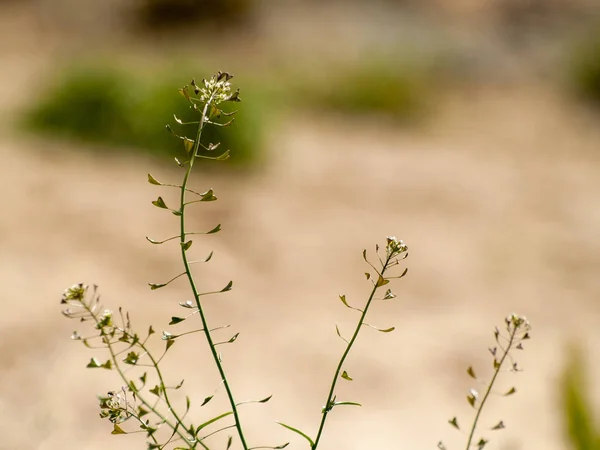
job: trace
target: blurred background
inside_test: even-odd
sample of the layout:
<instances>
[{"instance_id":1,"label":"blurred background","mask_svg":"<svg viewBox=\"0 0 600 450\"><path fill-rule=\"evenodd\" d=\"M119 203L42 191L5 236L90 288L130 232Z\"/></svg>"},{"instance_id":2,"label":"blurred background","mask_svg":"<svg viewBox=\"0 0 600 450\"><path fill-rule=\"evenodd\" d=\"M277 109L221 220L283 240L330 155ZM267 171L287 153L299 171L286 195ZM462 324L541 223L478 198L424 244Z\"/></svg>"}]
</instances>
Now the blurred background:
<instances>
[{"instance_id":1,"label":"blurred background","mask_svg":"<svg viewBox=\"0 0 600 450\"><path fill-rule=\"evenodd\" d=\"M161 194L169 204L175 194L145 182L148 171L163 182L179 183L183 172L172 162L181 145L163 127L188 112L177 88L222 70L233 73L242 98L235 125L209 137L233 152L227 164L198 166L193 188L214 189L219 201L192 209L189 227L204 230L222 222L223 232L196 240L191 252L200 259L214 249L212 263L195 268L201 289L211 290L234 280L233 292L207 300L208 317L215 326L230 323L241 337L224 351L224 362L239 400L275 395L267 405L248 405L241 411L251 445L276 445L291 439L291 448L304 448L305 442L273 424L277 419L315 435L332 374L343 348L334 327L348 335L357 318L337 300L340 293L358 307L370 291L360 253L393 234L409 244L408 276L394 285L397 300L376 305L370 323L397 329L388 335L364 330L346 366L354 381L339 383L339 399L361 402L364 408L339 408L331 416L322 443L324 449L430 449L442 439L449 448L462 448L466 439L446 423L454 414L465 427L474 416L465 399L472 382L465 370L471 364L482 378L490 374L493 330L512 311L530 318L533 338L516 360L525 371L500 377L499 393L516 384L516 397L494 396L482 420L482 431L503 419L506 430L485 432L493 449L600 449L600 384L591 382L600 374L600 7L598 0L320 0L1 0L0 5L0 178L4 186L1 242L0 391L0 449L143 449L142 435L110 436L110 423L99 420L96 394L120 388L116 374L84 369L93 352L68 339L74 329L86 328L60 317L60 293L75 282L99 283L106 307L129 309L136 329L164 329L190 294L183 280L151 293L146 283L165 281L182 270L176 245L152 246L143 237L163 239L177 232L176 218L149 203ZM184 391L195 400L194 423L222 412L222 399L200 410L200 403L219 383L203 342L193 335L164 360L166 376L175 383L185 377ZM213 440L215 448L225 448L226 435Z\"/></svg>"}]
</instances>

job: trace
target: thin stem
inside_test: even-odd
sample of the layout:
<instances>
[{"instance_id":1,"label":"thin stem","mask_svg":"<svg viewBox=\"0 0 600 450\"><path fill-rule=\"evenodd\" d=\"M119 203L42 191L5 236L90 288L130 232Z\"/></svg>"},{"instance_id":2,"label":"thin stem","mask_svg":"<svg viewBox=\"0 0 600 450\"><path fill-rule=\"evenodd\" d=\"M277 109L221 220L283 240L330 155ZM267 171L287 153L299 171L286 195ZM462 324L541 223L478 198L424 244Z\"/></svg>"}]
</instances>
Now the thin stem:
<instances>
[{"instance_id":1,"label":"thin stem","mask_svg":"<svg viewBox=\"0 0 600 450\"><path fill-rule=\"evenodd\" d=\"M477 410L469 436L466 447L466 450L470 449L474 435L481 413L486 402L492 390L492 388L504 362L509 353L518 329L519 328L515 326L510 335L506 349L504 352L502 357L496 367L492 378Z\"/></svg>"},{"instance_id":2,"label":"thin stem","mask_svg":"<svg viewBox=\"0 0 600 450\"><path fill-rule=\"evenodd\" d=\"M335 387L339 378L344 363L361 329L370 305L378 288L381 287L374 283L374 286L364 308L359 321L352 337L348 343L346 348L341 358L332 381L328 397L323 410L323 413L318 432L311 450L316 450L320 440L328 414L332 408L331 403L334 396ZM385 263L382 267L381 276L384 274L391 259L391 252L387 257Z\"/></svg>"},{"instance_id":3,"label":"thin stem","mask_svg":"<svg viewBox=\"0 0 600 450\"><path fill-rule=\"evenodd\" d=\"M205 314L200 301L200 294L196 286L184 246L186 234L185 227L185 213L187 185L189 178L199 147L203 128L205 124L208 108L213 99L211 97L205 104L203 109L190 159L181 187L180 208L180 240L182 244L181 253L184 266L191 287L207 341L227 394L234 417L237 431L244 450L248 450L248 446L245 439L241 425L237 408L229 383L227 379L220 359L215 347L210 331Z\"/></svg>"}]
</instances>

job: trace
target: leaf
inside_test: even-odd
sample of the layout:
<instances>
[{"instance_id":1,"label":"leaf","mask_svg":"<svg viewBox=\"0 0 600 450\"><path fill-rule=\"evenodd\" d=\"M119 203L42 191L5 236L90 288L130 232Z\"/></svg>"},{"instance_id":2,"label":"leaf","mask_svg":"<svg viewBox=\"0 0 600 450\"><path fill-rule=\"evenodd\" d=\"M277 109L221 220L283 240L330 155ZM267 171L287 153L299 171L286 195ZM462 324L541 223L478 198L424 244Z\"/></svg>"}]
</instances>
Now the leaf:
<instances>
[{"instance_id":1,"label":"leaf","mask_svg":"<svg viewBox=\"0 0 600 450\"><path fill-rule=\"evenodd\" d=\"M298 434L307 440L312 448L315 446L314 441L307 435L301 431L289 425L285 424L281 422L275 422L277 423L285 428L286 428Z\"/></svg>"},{"instance_id":2,"label":"leaf","mask_svg":"<svg viewBox=\"0 0 600 450\"><path fill-rule=\"evenodd\" d=\"M495 426L490 429L493 430L498 430L506 428L502 420L501 419Z\"/></svg>"},{"instance_id":3,"label":"leaf","mask_svg":"<svg viewBox=\"0 0 600 450\"><path fill-rule=\"evenodd\" d=\"M366 279L369 280L371 277L370 273L365 272Z\"/></svg>"},{"instance_id":4,"label":"leaf","mask_svg":"<svg viewBox=\"0 0 600 450\"><path fill-rule=\"evenodd\" d=\"M160 395L161 389L159 385L156 385L155 387L149 390L149 392L159 397L160 397Z\"/></svg>"},{"instance_id":5,"label":"leaf","mask_svg":"<svg viewBox=\"0 0 600 450\"><path fill-rule=\"evenodd\" d=\"M181 243L181 246L184 251L187 251L192 245L193 241L191 240L188 241L184 243Z\"/></svg>"},{"instance_id":6,"label":"leaf","mask_svg":"<svg viewBox=\"0 0 600 450\"><path fill-rule=\"evenodd\" d=\"M86 368L100 368L101 366L97 359L95 358L91 358L89 363L87 364Z\"/></svg>"},{"instance_id":7,"label":"leaf","mask_svg":"<svg viewBox=\"0 0 600 450\"><path fill-rule=\"evenodd\" d=\"M362 405L356 402L350 402L347 401L343 402L335 402L334 401L333 406L347 405L356 406L362 406Z\"/></svg>"},{"instance_id":8,"label":"leaf","mask_svg":"<svg viewBox=\"0 0 600 450\"><path fill-rule=\"evenodd\" d=\"M215 160L222 161L226 160L230 158L230 150L226 150L224 153L215 158Z\"/></svg>"},{"instance_id":9,"label":"leaf","mask_svg":"<svg viewBox=\"0 0 600 450\"><path fill-rule=\"evenodd\" d=\"M221 229L221 224L218 224L216 227L206 233L207 234L213 234L219 232Z\"/></svg>"},{"instance_id":10,"label":"leaf","mask_svg":"<svg viewBox=\"0 0 600 450\"><path fill-rule=\"evenodd\" d=\"M175 340L173 339L167 339L166 341L166 345L165 352L169 350L175 343Z\"/></svg>"},{"instance_id":11,"label":"leaf","mask_svg":"<svg viewBox=\"0 0 600 450\"><path fill-rule=\"evenodd\" d=\"M232 289L233 281L231 281L219 292L226 292L231 290Z\"/></svg>"},{"instance_id":12,"label":"leaf","mask_svg":"<svg viewBox=\"0 0 600 450\"><path fill-rule=\"evenodd\" d=\"M229 450L232 444L233 439L231 435L230 437L229 435L227 444L226 449L227 450Z\"/></svg>"},{"instance_id":13,"label":"leaf","mask_svg":"<svg viewBox=\"0 0 600 450\"><path fill-rule=\"evenodd\" d=\"M482 450L489 441L483 438L481 438L476 445L478 450Z\"/></svg>"},{"instance_id":14,"label":"leaf","mask_svg":"<svg viewBox=\"0 0 600 450\"><path fill-rule=\"evenodd\" d=\"M211 395L211 396L205 398L201 405L202 406L206 405L209 401L211 401L214 396L215 395Z\"/></svg>"},{"instance_id":15,"label":"leaf","mask_svg":"<svg viewBox=\"0 0 600 450\"><path fill-rule=\"evenodd\" d=\"M265 403L269 401L272 397L273 396L271 393L271 395L263 399L256 401L259 403Z\"/></svg>"},{"instance_id":16,"label":"leaf","mask_svg":"<svg viewBox=\"0 0 600 450\"><path fill-rule=\"evenodd\" d=\"M209 260L211 259L213 255L213 251L211 251L209 255L208 255L204 261L205 262L211 261Z\"/></svg>"},{"instance_id":17,"label":"leaf","mask_svg":"<svg viewBox=\"0 0 600 450\"><path fill-rule=\"evenodd\" d=\"M469 366L467 370L468 375L472 378L475 379L477 379L476 375L472 367L473 366Z\"/></svg>"},{"instance_id":18,"label":"leaf","mask_svg":"<svg viewBox=\"0 0 600 450\"><path fill-rule=\"evenodd\" d=\"M124 434L128 434L121 428L120 428L118 424L114 424L113 429L111 433L113 435Z\"/></svg>"},{"instance_id":19,"label":"leaf","mask_svg":"<svg viewBox=\"0 0 600 450\"><path fill-rule=\"evenodd\" d=\"M184 147L187 153L189 153L193 150L195 141L184 136L183 140L184 146Z\"/></svg>"},{"instance_id":20,"label":"leaf","mask_svg":"<svg viewBox=\"0 0 600 450\"><path fill-rule=\"evenodd\" d=\"M343 340L348 343L348 342L341 334L337 325L336 323L336 331L339 337Z\"/></svg>"},{"instance_id":21,"label":"leaf","mask_svg":"<svg viewBox=\"0 0 600 450\"><path fill-rule=\"evenodd\" d=\"M346 371L343 371L342 375L341 373L341 378L345 379L346 380L351 381L354 379L350 377Z\"/></svg>"},{"instance_id":22,"label":"leaf","mask_svg":"<svg viewBox=\"0 0 600 450\"><path fill-rule=\"evenodd\" d=\"M285 448L289 445L289 442L286 443L275 447L271 447L273 448L271 449L278 450Z\"/></svg>"},{"instance_id":23,"label":"leaf","mask_svg":"<svg viewBox=\"0 0 600 450\"><path fill-rule=\"evenodd\" d=\"M132 365L136 365L139 359L139 354L136 354L138 353L131 351L133 352L129 352L126 357L123 361L126 364Z\"/></svg>"},{"instance_id":24,"label":"leaf","mask_svg":"<svg viewBox=\"0 0 600 450\"><path fill-rule=\"evenodd\" d=\"M508 396L512 395L516 393L516 389L515 387L511 387L507 392L502 395L507 396Z\"/></svg>"},{"instance_id":25,"label":"leaf","mask_svg":"<svg viewBox=\"0 0 600 450\"><path fill-rule=\"evenodd\" d=\"M232 343L236 341L239 336L240 333L239 332L237 333L228 340L227 343Z\"/></svg>"},{"instance_id":26,"label":"leaf","mask_svg":"<svg viewBox=\"0 0 600 450\"><path fill-rule=\"evenodd\" d=\"M376 287L380 287L385 285L389 283L389 280L384 278L383 278L380 274L376 283Z\"/></svg>"},{"instance_id":27,"label":"leaf","mask_svg":"<svg viewBox=\"0 0 600 450\"><path fill-rule=\"evenodd\" d=\"M386 329L382 329L374 326L368 323L364 322L363 325L374 329L380 332L387 333L391 332L395 330L395 327L391 327Z\"/></svg>"},{"instance_id":28,"label":"leaf","mask_svg":"<svg viewBox=\"0 0 600 450\"><path fill-rule=\"evenodd\" d=\"M167 209L169 209L168 208L163 199L159 196L156 201L152 201L152 204L160 208Z\"/></svg>"},{"instance_id":29,"label":"leaf","mask_svg":"<svg viewBox=\"0 0 600 450\"><path fill-rule=\"evenodd\" d=\"M148 182L151 184L160 186L163 184L158 181L149 173L148 174Z\"/></svg>"},{"instance_id":30,"label":"leaf","mask_svg":"<svg viewBox=\"0 0 600 450\"><path fill-rule=\"evenodd\" d=\"M350 306L347 302L346 300L346 296L344 295L340 295L339 297L342 302L346 307L350 308Z\"/></svg>"},{"instance_id":31,"label":"leaf","mask_svg":"<svg viewBox=\"0 0 600 450\"><path fill-rule=\"evenodd\" d=\"M209 189L209 190L201 194L201 201L215 201L218 199L217 198L214 194L214 193L213 189Z\"/></svg>"},{"instance_id":32,"label":"leaf","mask_svg":"<svg viewBox=\"0 0 600 450\"><path fill-rule=\"evenodd\" d=\"M171 320L169 323L169 325L174 325L184 321L186 318L179 317L173 316L172 316Z\"/></svg>"},{"instance_id":33,"label":"leaf","mask_svg":"<svg viewBox=\"0 0 600 450\"><path fill-rule=\"evenodd\" d=\"M225 413L224 413L209 420L200 425L196 428L196 434L201 430L207 426L219 420L232 414L234 412L230 411Z\"/></svg>"},{"instance_id":34,"label":"leaf","mask_svg":"<svg viewBox=\"0 0 600 450\"><path fill-rule=\"evenodd\" d=\"M458 424L457 419L458 418L454 417L452 419L447 422L458 430L460 430L460 428Z\"/></svg>"}]
</instances>

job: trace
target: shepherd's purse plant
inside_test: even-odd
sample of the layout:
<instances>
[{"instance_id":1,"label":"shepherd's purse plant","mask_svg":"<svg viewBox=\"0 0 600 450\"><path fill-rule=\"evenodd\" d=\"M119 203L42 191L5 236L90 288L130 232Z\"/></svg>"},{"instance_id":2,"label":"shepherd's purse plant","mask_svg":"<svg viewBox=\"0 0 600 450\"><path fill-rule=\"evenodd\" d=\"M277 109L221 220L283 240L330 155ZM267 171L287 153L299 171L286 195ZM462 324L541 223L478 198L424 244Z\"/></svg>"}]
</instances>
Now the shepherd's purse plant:
<instances>
[{"instance_id":1,"label":"shepherd's purse plant","mask_svg":"<svg viewBox=\"0 0 600 450\"><path fill-rule=\"evenodd\" d=\"M193 264L210 262L212 252L198 260L189 258L195 237L217 233L222 229L220 224L208 230L188 230L187 211L198 203L217 201L213 188L199 193L187 187L195 165L204 159L226 160L230 150L220 151L219 143L207 142L202 133L208 127L227 127L233 124L235 111L226 111L224 107L241 101L239 90L232 91L230 73L220 72L198 84L194 81L178 90L198 119L187 123L174 116L177 125L196 127L195 139L174 131L167 124L167 130L182 142L183 156L174 160L185 171L180 184L163 183L149 173L147 182L156 186L179 190L179 201L175 206L167 204L160 195L152 204L178 217L180 227L176 235L159 240L146 238L153 245L178 243L183 271L167 281L148 283L151 290L162 289L181 276L187 279L193 299L178 304L186 314L171 317L169 330L162 331L163 349L158 355L152 350L149 341L157 332L151 325L143 334L134 328L128 312L105 309L100 300L97 286L78 283L65 290L60 303L67 305L63 312L66 317L90 323L92 331L88 334L73 333L71 337L89 348L104 350L108 357L90 359L87 368L114 370L121 379L121 387L99 397L100 417L110 420L113 434L144 433L147 449L229 449L235 446L244 450L259 449L284 449L290 442L272 446L250 445L246 437L240 411L243 403L267 403L272 396L248 402L239 402L223 366L221 348L236 341L240 333L220 337L227 326L216 327L212 325L204 307L205 297L230 291L233 285L231 281L221 288L206 292L200 291L194 277ZM365 328L371 328L383 333L391 333L395 327L380 328L367 321L371 309L395 298L389 283L405 276L408 268L400 268L409 251L402 240L389 236L369 254L365 249L361 254L369 268L365 276L371 287L365 302L359 306L351 305L344 294L338 297L342 304L357 313L356 326L351 334L346 336L335 326L336 335L345 342L345 348L335 368L321 408L318 428L310 433L283 422L278 424L302 438L311 450L319 449L331 413L339 406L361 406L356 402L337 398L337 384L354 380L346 368L347 359L361 331ZM163 372L162 360L175 343L183 339L193 339L203 336L220 380L214 391L199 401L202 407L220 394L226 397L230 409L213 417L190 417L192 399L187 396L181 405L173 399L173 392L182 388L183 380L174 380ZM491 380L484 384L482 396L473 388L466 399L476 412L466 435L466 449L474 448L483 449L488 442L486 438L476 436L482 410L487 403L499 373L506 368L517 372L517 365L512 356L513 351L522 349L522 341L529 338L530 325L525 318L513 314L505 319L506 333L494 330L496 345L490 349L493 370ZM178 333L176 325L187 320L197 320L198 328ZM504 422L500 421L491 426L492 431L504 428ZM461 429L455 417L448 422L455 428ZM470 366L466 372L477 381L474 369ZM514 387L503 393L509 396L516 391ZM440 442L438 448L447 448Z\"/></svg>"}]
</instances>

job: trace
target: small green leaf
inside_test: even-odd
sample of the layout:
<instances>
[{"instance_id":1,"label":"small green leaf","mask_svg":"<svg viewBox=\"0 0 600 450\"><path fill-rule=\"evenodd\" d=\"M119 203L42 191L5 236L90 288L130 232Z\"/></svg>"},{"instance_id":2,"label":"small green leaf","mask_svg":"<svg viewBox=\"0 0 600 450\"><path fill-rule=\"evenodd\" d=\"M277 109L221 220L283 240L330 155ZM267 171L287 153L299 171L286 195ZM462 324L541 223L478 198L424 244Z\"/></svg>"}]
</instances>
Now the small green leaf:
<instances>
[{"instance_id":1,"label":"small green leaf","mask_svg":"<svg viewBox=\"0 0 600 450\"><path fill-rule=\"evenodd\" d=\"M240 333L236 333L235 335L230 338L227 342L228 343L232 343L236 341L239 336Z\"/></svg>"},{"instance_id":2,"label":"small green leaf","mask_svg":"<svg viewBox=\"0 0 600 450\"><path fill-rule=\"evenodd\" d=\"M342 378L346 380L351 381L354 379L350 377L346 371L343 371L343 373L341 375Z\"/></svg>"},{"instance_id":3,"label":"small green leaf","mask_svg":"<svg viewBox=\"0 0 600 450\"><path fill-rule=\"evenodd\" d=\"M89 363L87 364L86 368L100 368L101 366L97 359L95 358L91 358Z\"/></svg>"},{"instance_id":4,"label":"small green leaf","mask_svg":"<svg viewBox=\"0 0 600 450\"><path fill-rule=\"evenodd\" d=\"M145 409L143 406L139 406L138 409L138 415L140 418L144 416L145 415L149 414L149 410Z\"/></svg>"},{"instance_id":5,"label":"small green leaf","mask_svg":"<svg viewBox=\"0 0 600 450\"><path fill-rule=\"evenodd\" d=\"M211 189L209 189L209 190L201 194L201 201L213 201L217 200L217 198L214 194L213 190Z\"/></svg>"},{"instance_id":6,"label":"small green leaf","mask_svg":"<svg viewBox=\"0 0 600 450\"><path fill-rule=\"evenodd\" d=\"M186 251L192 246L193 241L191 240L188 241L183 243L181 243L181 246L185 252Z\"/></svg>"},{"instance_id":7,"label":"small green leaf","mask_svg":"<svg viewBox=\"0 0 600 450\"><path fill-rule=\"evenodd\" d=\"M209 255L208 255L204 261L205 262L211 261L209 260L211 259L213 255L213 251L211 251Z\"/></svg>"},{"instance_id":8,"label":"small green leaf","mask_svg":"<svg viewBox=\"0 0 600 450\"><path fill-rule=\"evenodd\" d=\"M169 325L174 325L184 321L186 318L179 317L173 316L172 316L171 320L169 323Z\"/></svg>"},{"instance_id":9,"label":"small green leaf","mask_svg":"<svg viewBox=\"0 0 600 450\"><path fill-rule=\"evenodd\" d=\"M493 430L498 430L506 428L502 420L501 419L495 426L490 429Z\"/></svg>"},{"instance_id":10,"label":"small green leaf","mask_svg":"<svg viewBox=\"0 0 600 450\"><path fill-rule=\"evenodd\" d=\"M229 435L227 444L226 449L227 450L229 450L232 444L233 439L231 435L230 437Z\"/></svg>"},{"instance_id":11,"label":"small green leaf","mask_svg":"<svg viewBox=\"0 0 600 450\"><path fill-rule=\"evenodd\" d=\"M516 389L515 387L511 387L507 392L502 395L507 396L508 396L512 395L516 393Z\"/></svg>"},{"instance_id":12,"label":"small green leaf","mask_svg":"<svg viewBox=\"0 0 600 450\"><path fill-rule=\"evenodd\" d=\"M196 435L201 430L207 426L219 420L232 414L234 413L230 411L225 413L224 413L209 420L200 425L196 428Z\"/></svg>"},{"instance_id":13,"label":"small green leaf","mask_svg":"<svg viewBox=\"0 0 600 450\"><path fill-rule=\"evenodd\" d=\"M113 435L124 434L128 434L121 428L120 428L118 424L114 424L113 429L111 433Z\"/></svg>"},{"instance_id":14,"label":"small green leaf","mask_svg":"<svg viewBox=\"0 0 600 450\"><path fill-rule=\"evenodd\" d=\"M171 211L173 215L179 216L183 215L182 214L181 210L174 210L172 211Z\"/></svg>"},{"instance_id":15,"label":"small green leaf","mask_svg":"<svg viewBox=\"0 0 600 450\"><path fill-rule=\"evenodd\" d=\"M167 285L166 284L162 284L148 283L150 287L151 290L155 290L163 287Z\"/></svg>"},{"instance_id":16,"label":"small green leaf","mask_svg":"<svg viewBox=\"0 0 600 450\"><path fill-rule=\"evenodd\" d=\"M160 396L161 389L159 385L156 385L155 387L149 390L149 392L157 396Z\"/></svg>"},{"instance_id":17,"label":"small green leaf","mask_svg":"<svg viewBox=\"0 0 600 450\"><path fill-rule=\"evenodd\" d=\"M356 402L334 402L332 406L348 405L355 406L362 406L362 405Z\"/></svg>"},{"instance_id":18,"label":"small green leaf","mask_svg":"<svg viewBox=\"0 0 600 450\"><path fill-rule=\"evenodd\" d=\"M163 184L158 181L149 173L148 174L148 181L150 184L157 185L161 186Z\"/></svg>"},{"instance_id":19,"label":"small green leaf","mask_svg":"<svg viewBox=\"0 0 600 450\"><path fill-rule=\"evenodd\" d=\"M132 365L136 365L139 359L139 354L136 354L138 353L132 351L128 353L126 358L122 361L126 364Z\"/></svg>"},{"instance_id":20,"label":"small green leaf","mask_svg":"<svg viewBox=\"0 0 600 450\"><path fill-rule=\"evenodd\" d=\"M113 369L112 368L112 362L111 360L107 360L104 364L101 365L101 368L109 370Z\"/></svg>"},{"instance_id":21,"label":"small green leaf","mask_svg":"<svg viewBox=\"0 0 600 450\"><path fill-rule=\"evenodd\" d=\"M211 401L214 396L215 395L211 395L211 396L205 398L201 405L202 406L206 405L207 403Z\"/></svg>"},{"instance_id":22,"label":"small green leaf","mask_svg":"<svg viewBox=\"0 0 600 450\"><path fill-rule=\"evenodd\" d=\"M184 147L187 153L189 153L193 150L195 141L186 137L184 138L183 139Z\"/></svg>"},{"instance_id":23,"label":"small green leaf","mask_svg":"<svg viewBox=\"0 0 600 450\"><path fill-rule=\"evenodd\" d=\"M258 399L258 403L265 403L269 401L272 397L274 395L271 395L263 399L259 400Z\"/></svg>"},{"instance_id":24,"label":"small green leaf","mask_svg":"<svg viewBox=\"0 0 600 450\"><path fill-rule=\"evenodd\" d=\"M371 274L367 272L365 272L366 279L369 280L371 278Z\"/></svg>"},{"instance_id":25,"label":"small green leaf","mask_svg":"<svg viewBox=\"0 0 600 450\"><path fill-rule=\"evenodd\" d=\"M475 403L476 399L474 395L468 395L467 398L469 404L474 408L475 408Z\"/></svg>"},{"instance_id":26,"label":"small green leaf","mask_svg":"<svg viewBox=\"0 0 600 450\"><path fill-rule=\"evenodd\" d=\"M289 442L286 443L278 446L272 447L273 450L278 450L286 448L289 444Z\"/></svg>"},{"instance_id":27,"label":"small green leaf","mask_svg":"<svg viewBox=\"0 0 600 450\"><path fill-rule=\"evenodd\" d=\"M226 150L224 153L215 158L215 160L222 161L226 160L230 158L230 150Z\"/></svg>"},{"instance_id":28,"label":"small green leaf","mask_svg":"<svg viewBox=\"0 0 600 450\"><path fill-rule=\"evenodd\" d=\"M169 350L175 343L175 340L173 339L170 339L166 340L166 347L165 352Z\"/></svg>"},{"instance_id":29,"label":"small green leaf","mask_svg":"<svg viewBox=\"0 0 600 450\"><path fill-rule=\"evenodd\" d=\"M339 337L343 340L348 343L348 342L341 334L341 332L340 332L338 327L336 323L336 331Z\"/></svg>"},{"instance_id":30,"label":"small green leaf","mask_svg":"<svg viewBox=\"0 0 600 450\"><path fill-rule=\"evenodd\" d=\"M383 278L380 274L376 283L376 287L380 287L385 285L389 283L389 280Z\"/></svg>"},{"instance_id":31,"label":"small green leaf","mask_svg":"<svg viewBox=\"0 0 600 450\"><path fill-rule=\"evenodd\" d=\"M211 230L206 233L207 234L213 234L219 232L221 229L221 224L219 224Z\"/></svg>"},{"instance_id":32,"label":"small green leaf","mask_svg":"<svg viewBox=\"0 0 600 450\"><path fill-rule=\"evenodd\" d=\"M468 375L472 378L475 379L477 379L476 375L472 367L470 365L467 370Z\"/></svg>"},{"instance_id":33,"label":"small green leaf","mask_svg":"<svg viewBox=\"0 0 600 450\"><path fill-rule=\"evenodd\" d=\"M452 419L447 422L458 430L460 430L460 428L458 424L457 419L458 418L454 417Z\"/></svg>"},{"instance_id":34,"label":"small green leaf","mask_svg":"<svg viewBox=\"0 0 600 450\"><path fill-rule=\"evenodd\" d=\"M168 208L163 199L159 196L156 201L152 201L152 204L160 208L167 209L169 209Z\"/></svg>"},{"instance_id":35,"label":"small green leaf","mask_svg":"<svg viewBox=\"0 0 600 450\"><path fill-rule=\"evenodd\" d=\"M350 308L350 306L347 302L346 300L346 296L344 295L340 295L339 297L342 302L346 307Z\"/></svg>"},{"instance_id":36,"label":"small green leaf","mask_svg":"<svg viewBox=\"0 0 600 450\"><path fill-rule=\"evenodd\" d=\"M233 281L231 281L219 292L226 292L231 290L232 289Z\"/></svg>"},{"instance_id":37,"label":"small green leaf","mask_svg":"<svg viewBox=\"0 0 600 450\"><path fill-rule=\"evenodd\" d=\"M368 323L364 322L363 325L374 329L380 332L387 333L391 332L395 330L395 327L391 327L386 329L382 329L374 326Z\"/></svg>"},{"instance_id":38,"label":"small green leaf","mask_svg":"<svg viewBox=\"0 0 600 450\"><path fill-rule=\"evenodd\" d=\"M288 425L281 422L275 422L277 423L285 428L289 429L289 430L298 434L307 440L312 448L313 448L315 444L313 440L307 435L298 429Z\"/></svg>"}]
</instances>

